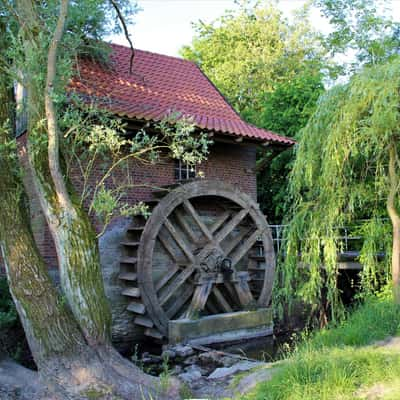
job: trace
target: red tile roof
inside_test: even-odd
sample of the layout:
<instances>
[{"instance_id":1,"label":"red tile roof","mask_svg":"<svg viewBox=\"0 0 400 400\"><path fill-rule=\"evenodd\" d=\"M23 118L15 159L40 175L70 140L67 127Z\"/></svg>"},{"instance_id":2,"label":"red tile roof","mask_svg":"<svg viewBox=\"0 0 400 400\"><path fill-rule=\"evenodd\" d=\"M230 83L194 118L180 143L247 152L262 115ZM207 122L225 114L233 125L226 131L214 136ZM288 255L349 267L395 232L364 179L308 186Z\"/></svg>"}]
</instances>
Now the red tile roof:
<instances>
[{"instance_id":1,"label":"red tile roof","mask_svg":"<svg viewBox=\"0 0 400 400\"><path fill-rule=\"evenodd\" d=\"M258 128L242 120L216 88L193 62L182 59L135 49L132 75L129 70L131 52L130 48L111 43L111 62L109 67L88 60L80 61L78 73L71 83L71 87L80 94L95 100L104 105L112 112L120 116L134 119L158 121L171 112L176 111L183 115L192 117L194 123L200 128L221 133L257 140L268 141L284 145L290 145L295 142L288 138L280 136L270 131Z\"/></svg>"}]
</instances>

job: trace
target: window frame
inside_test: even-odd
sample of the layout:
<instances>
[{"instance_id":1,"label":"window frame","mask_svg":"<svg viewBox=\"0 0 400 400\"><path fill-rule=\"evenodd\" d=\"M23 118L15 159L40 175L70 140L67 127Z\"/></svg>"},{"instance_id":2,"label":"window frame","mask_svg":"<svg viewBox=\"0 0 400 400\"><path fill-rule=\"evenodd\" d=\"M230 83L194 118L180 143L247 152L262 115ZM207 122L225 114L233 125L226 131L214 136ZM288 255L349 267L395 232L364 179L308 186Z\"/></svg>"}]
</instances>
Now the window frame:
<instances>
[{"instance_id":1,"label":"window frame","mask_svg":"<svg viewBox=\"0 0 400 400\"><path fill-rule=\"evenodd\" d=\"M195 179L197 177L197 173L196 166L185 163L181 160L177 159L175 161L175 165L174 169L175 173L175 180L182 181L186 181L191 179Z\"/></svg>"}]
</instances>

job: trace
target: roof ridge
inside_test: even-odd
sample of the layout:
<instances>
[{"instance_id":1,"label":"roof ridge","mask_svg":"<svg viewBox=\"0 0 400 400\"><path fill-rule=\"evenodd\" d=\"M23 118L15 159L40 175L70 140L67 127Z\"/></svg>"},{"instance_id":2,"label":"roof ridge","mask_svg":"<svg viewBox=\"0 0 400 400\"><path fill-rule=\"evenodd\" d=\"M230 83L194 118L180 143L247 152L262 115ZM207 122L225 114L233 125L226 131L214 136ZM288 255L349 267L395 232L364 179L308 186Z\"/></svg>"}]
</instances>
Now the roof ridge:
<instances>
[{"instance_id":1,"label":"roof ridge","mask_svg":"<svg viewBox=\"0 0 400 400\"><path fill-rule=\"evenodd\" d=\"M134 51L138 51L143 53L152 54L154 55L172 59L186 63L189 63L196 66L198 65L193 61L178 57L155 52L153 51L145 50L137 48L134 48ZM124 48L128 50L132 50L129 46L116 43L108 42L104 42L107 44L113 47L117 46L120 47Z\"/></svg>"}]
</instances>

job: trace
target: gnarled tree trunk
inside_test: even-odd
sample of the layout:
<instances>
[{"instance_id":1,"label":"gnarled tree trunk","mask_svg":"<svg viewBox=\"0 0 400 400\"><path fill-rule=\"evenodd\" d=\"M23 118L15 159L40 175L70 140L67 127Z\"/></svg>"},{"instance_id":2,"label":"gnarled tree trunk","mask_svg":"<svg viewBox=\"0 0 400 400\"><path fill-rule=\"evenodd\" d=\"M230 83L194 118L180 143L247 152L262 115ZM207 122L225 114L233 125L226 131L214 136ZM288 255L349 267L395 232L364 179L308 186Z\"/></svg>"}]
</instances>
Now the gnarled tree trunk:
<instances>
[{"instance_id":1,"label":"gnarled tree trunk","mask_svg":"<svg viewBox=\"0 0 400 400\"><path fill-rule=\"evenodd\" d=\"M131 363L121 357L110 345L110 313L103 287L96 237L86 214L70 200L67 204L59 200L59 186L54 183L55 175L50 172L48 153L60 151L49 139L49 152L45 151L38 143L30 142L30 159L40 200L57 246L65 298L59 294L53 285L35 244L30 228L24 193L15 152L10 145L9 111L13 109L12 100L8 96L11 92L3 89L12 87L12 83L0 85L0 244L5 263L11 292L27 336L40 376L47 386L52 399L82 399L95 395L99 398L145 399L178 398L175 387L168 388L170 395L164 393L158 379L147 375ZM25 72L28 93L28 127L35 136L47 137L47 131L42 122L45 110L39 80L29 74L29 70ZM24 33L25 47L29 53L40 47L36 41L40 24L35 14L35 3L27 0L19 0L17 6ZM49 133L58 135L56 116L50 112L46 116L54 126L48 126ZM63 22L58 21L57 30L63 28ZM48 99L51 108L51 92L47 91ZM0 79L6 82L7 77L4 73ZM51 76L46 87L51 89ZM56 32L55 43L59 40Z\"/></svg>"}]
</instances>

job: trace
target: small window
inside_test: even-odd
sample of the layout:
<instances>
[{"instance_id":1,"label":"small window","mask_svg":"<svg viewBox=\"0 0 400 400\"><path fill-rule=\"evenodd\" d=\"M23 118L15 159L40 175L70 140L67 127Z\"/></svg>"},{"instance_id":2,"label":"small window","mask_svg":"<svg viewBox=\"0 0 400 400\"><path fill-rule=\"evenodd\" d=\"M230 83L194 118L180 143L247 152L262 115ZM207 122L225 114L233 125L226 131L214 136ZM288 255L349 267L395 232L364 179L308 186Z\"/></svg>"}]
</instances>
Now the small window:
<instances>
[{"instance_id":1,"label":"small window","mask_svg":"<svg viewBox=\"0 0 400 400\"><path fill-rule=\"evenodd\" d=\"M176 160L175 167L175 179L178 180L187 180L192 179L196 177L196 169L194 165L189 165L185 163L180 160Z\"/></svg>"}]
</instances>

